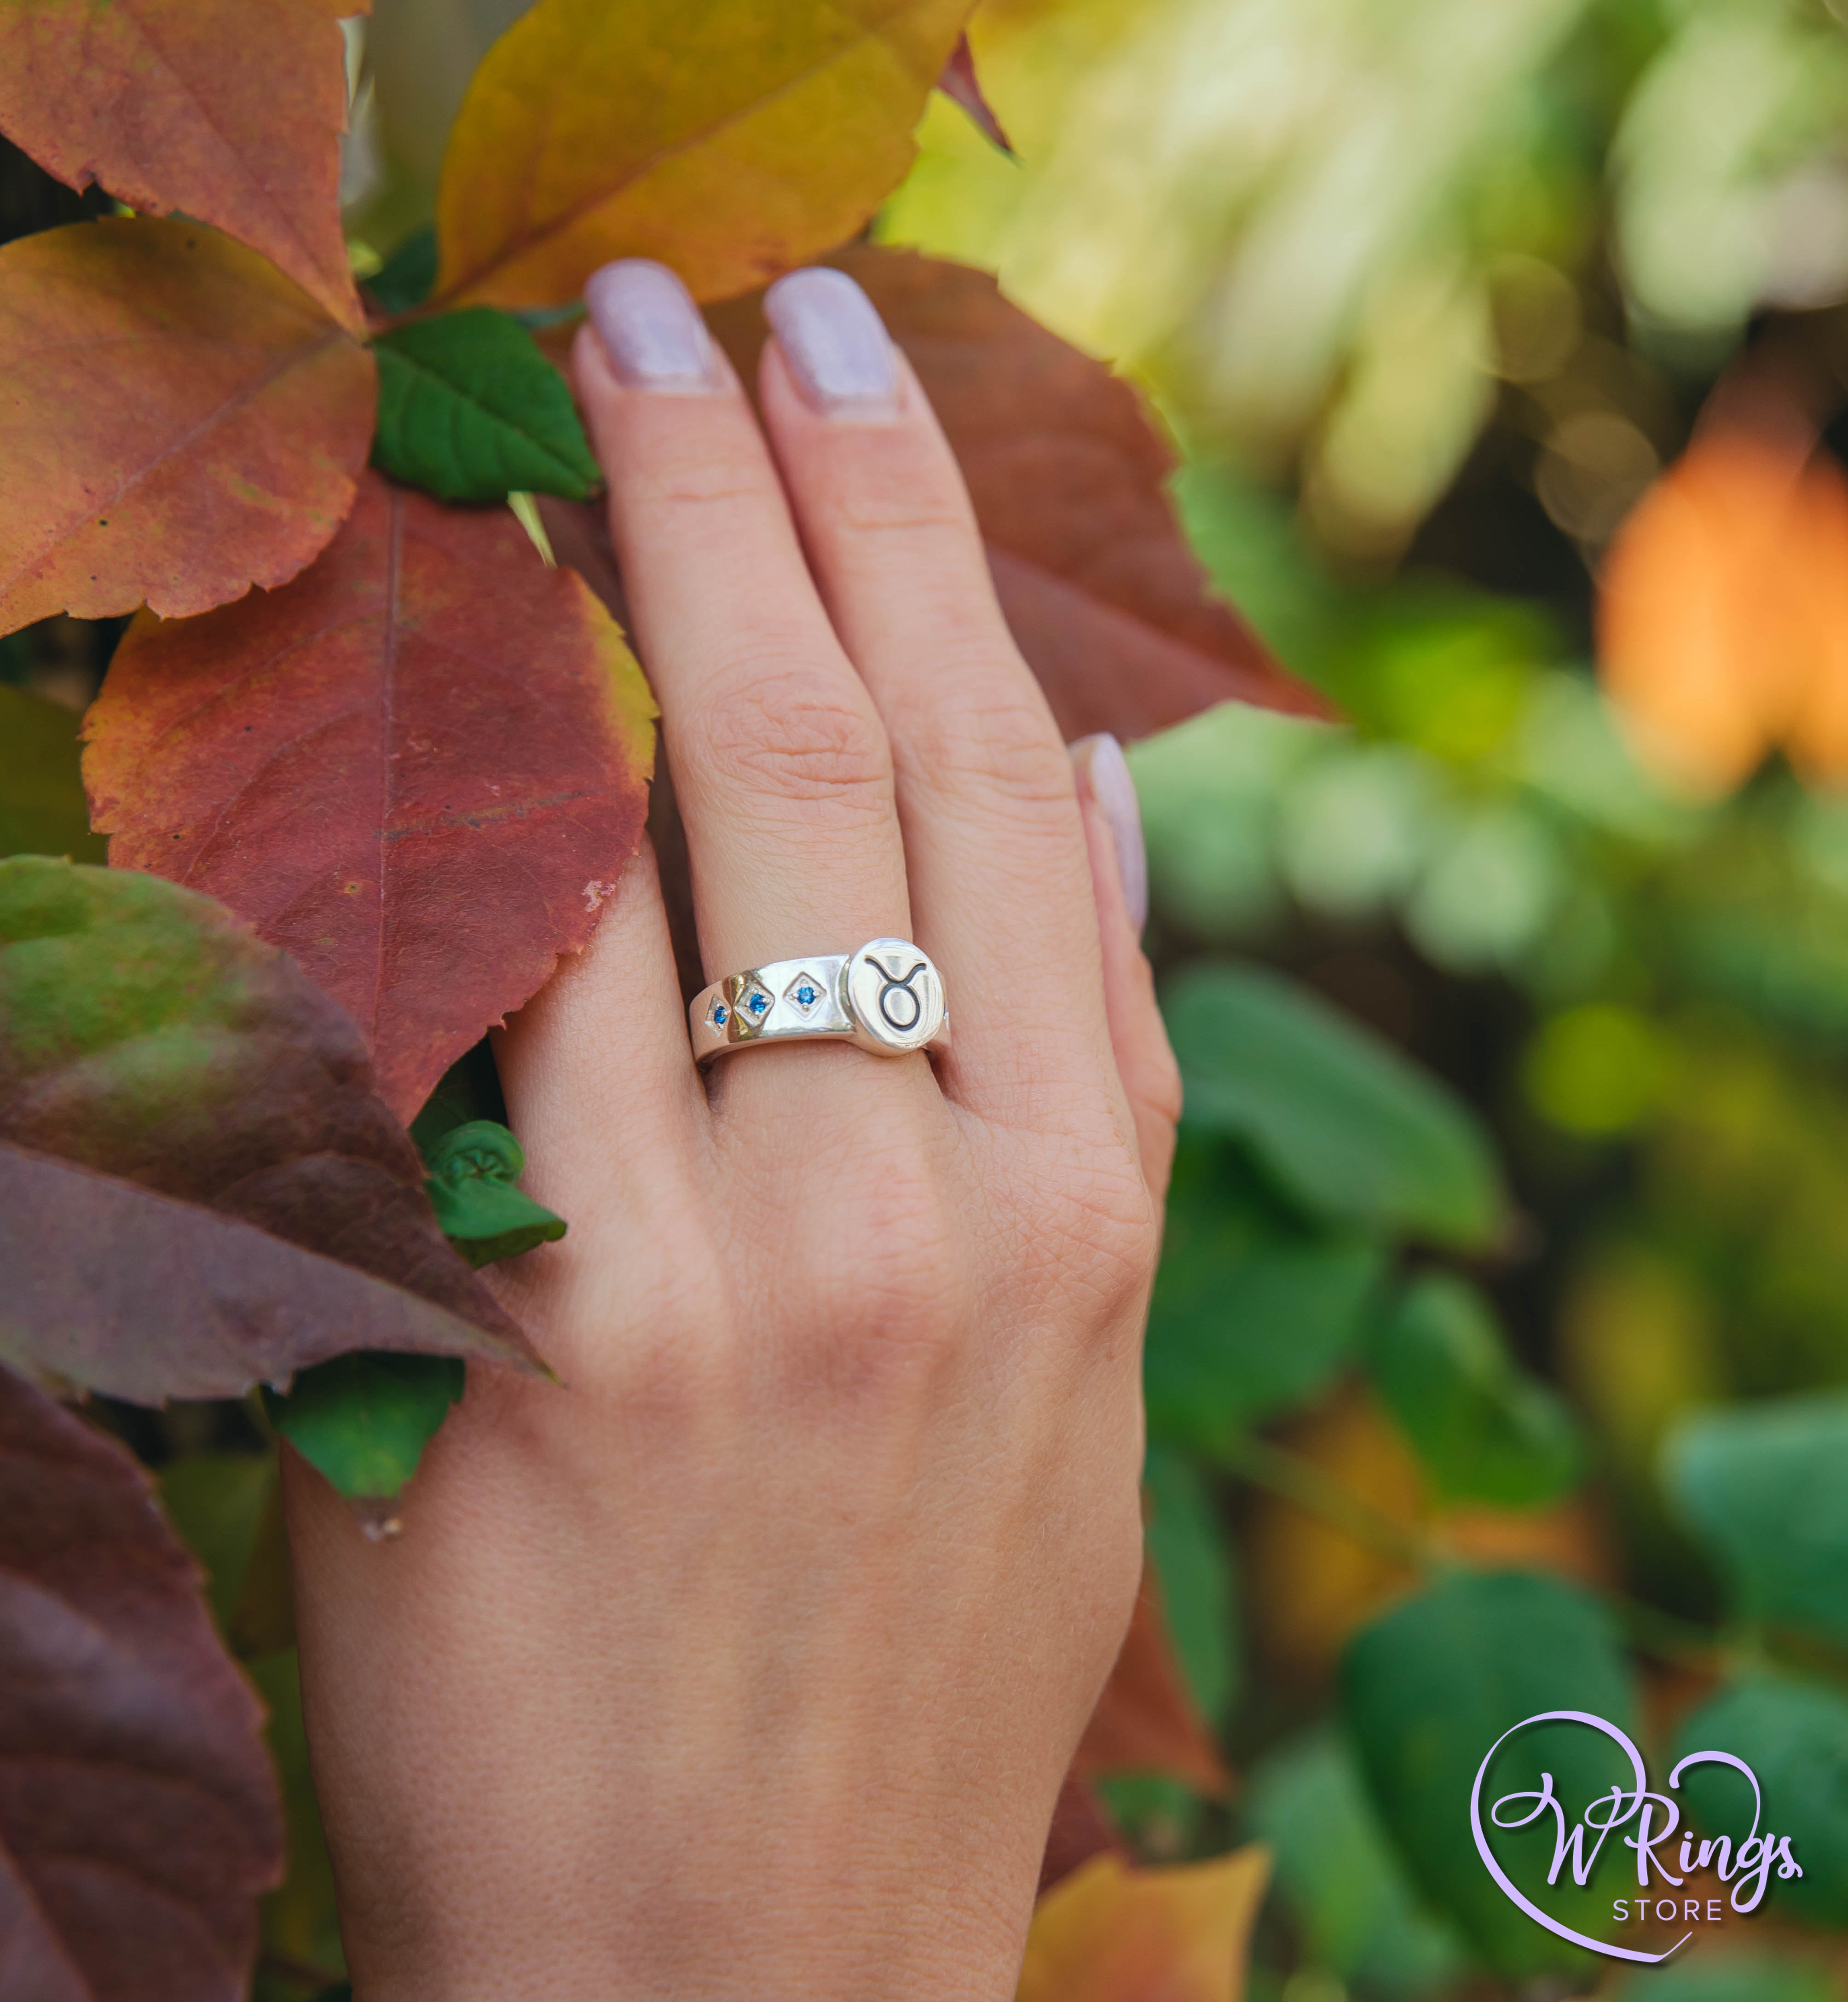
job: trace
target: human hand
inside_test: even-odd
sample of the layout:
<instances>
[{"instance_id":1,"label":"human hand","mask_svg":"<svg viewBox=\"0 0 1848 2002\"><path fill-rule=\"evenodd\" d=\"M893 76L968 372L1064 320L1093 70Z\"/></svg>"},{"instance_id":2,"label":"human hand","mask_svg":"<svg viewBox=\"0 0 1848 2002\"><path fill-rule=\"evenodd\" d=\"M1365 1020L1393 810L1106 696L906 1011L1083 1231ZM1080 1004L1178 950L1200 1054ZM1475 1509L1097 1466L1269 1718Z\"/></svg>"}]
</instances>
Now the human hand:
<instances>
[{"instance_id":1,"label":"human hand","mask_svg":"<svg viewBox=\"0 0 1848 2002\"><path fill-rule=\"evenodd\" d=\"M1141 1567L1139 1353L1178 1091L1135 933L1141 852L1120 752L1106 739L1070 759L998 612L961 479L915 380L852 281L831 270L797 274L773 291L758 424L676 281L651 265L599 273L574 357L639 642L661 703L709 977L888 935L915 938L942 971L954 1034L947 1053L890 1059L815 1044L741 1052L696 1071L651 856L638 856L588 950L508 1026L499 1061L532 1194L571 1219L566 1241L506 1269L499 1285L563 1387L483 1368L424 1461L396 1542L368 1543L318 1476L292 1462L287 1488L310 1734L359 2000L1010 1997L1054 1797L1127 1624Z\"/></svg>"}]
</instances>

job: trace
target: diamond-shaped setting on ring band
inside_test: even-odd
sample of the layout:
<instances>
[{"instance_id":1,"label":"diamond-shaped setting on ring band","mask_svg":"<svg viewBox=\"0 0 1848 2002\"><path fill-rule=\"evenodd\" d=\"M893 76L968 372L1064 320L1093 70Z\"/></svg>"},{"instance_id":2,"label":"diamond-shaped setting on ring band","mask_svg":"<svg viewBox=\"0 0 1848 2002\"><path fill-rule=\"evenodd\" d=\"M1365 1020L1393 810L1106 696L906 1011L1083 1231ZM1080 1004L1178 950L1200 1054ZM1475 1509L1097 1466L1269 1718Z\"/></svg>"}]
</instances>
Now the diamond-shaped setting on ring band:
<instances>
[{"instance_id":1,"label":"diamond-shaped setting on ring band","mask_svg":"<svg viewBox=\"0 0 1848 2002\"><path fill-rule=\"evenodd\" d=\"M753 979L737 996L736 1008L744 1020L754 1027L762 1025L775 1005L774 998L761 984Z\"/></svg>"},{"instance_id":2,"label":"diamond-shaped setting on ring band","mask_svg":"<svg viewBox=\"0 0 1848 2002\"><path fill-rule=\"evenodd\" d=\"M827 988L818 977L805 971L800 973L783 990L783 999L804 1018L811 1015L827 998Z\"/></svg>"}]
</instances>

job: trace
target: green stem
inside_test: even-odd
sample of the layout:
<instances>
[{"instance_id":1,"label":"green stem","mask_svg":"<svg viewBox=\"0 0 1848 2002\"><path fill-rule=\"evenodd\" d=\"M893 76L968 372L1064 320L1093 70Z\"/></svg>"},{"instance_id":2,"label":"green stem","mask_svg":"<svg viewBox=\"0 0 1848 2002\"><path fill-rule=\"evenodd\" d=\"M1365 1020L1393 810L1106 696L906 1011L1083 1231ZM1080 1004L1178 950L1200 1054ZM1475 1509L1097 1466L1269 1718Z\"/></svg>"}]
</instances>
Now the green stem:
<instances>
[{"instance_id":1,"label":"green stem","mask_svg":"<svg viewBox=\"0 0 1848 2002\"><path fill-rule=\"evenodd\" d=\"M319 1993L341 1985L347 1978L338 1972L303 1963L277 1953L265 1951L258 1959L256 1972L260 1976Z\"/></svg>"},{"instance_id":2,"label":"green stem","mask_svg":"<svg viewBox=\"0 0 1848 2002\"><path fill-rule=\"evenodd\" d=\"M1261 1438L1247 1435L1236 1441L1226 1457L1231 1468L1254 1484L1316 1519L1388 1561L1428 1576L1458 1568L1458 1561L1431 1538L1375 1508L1306 1458ZM1737 1652L1721 1635L1622 1593L1599 1592L1636 1649L1677 1666L1717 1669L1729 1664Z\"/></svg>"},{"instance_id":3,"label":"green stem","mask_svg":"<svg viewBox=\"0 0 1848 2002\"><path fill-rule=\"evenodd\" d=\"M1388 1561L1424 1574L1443 1568L1445 1560L1428 1539L1364 1501L1309 1460L1254 1435L1247 1435L1234 1443L1227 1458L1233 1470L1262 1489L1323 1522Z\"/></svg>"}]
</instances>

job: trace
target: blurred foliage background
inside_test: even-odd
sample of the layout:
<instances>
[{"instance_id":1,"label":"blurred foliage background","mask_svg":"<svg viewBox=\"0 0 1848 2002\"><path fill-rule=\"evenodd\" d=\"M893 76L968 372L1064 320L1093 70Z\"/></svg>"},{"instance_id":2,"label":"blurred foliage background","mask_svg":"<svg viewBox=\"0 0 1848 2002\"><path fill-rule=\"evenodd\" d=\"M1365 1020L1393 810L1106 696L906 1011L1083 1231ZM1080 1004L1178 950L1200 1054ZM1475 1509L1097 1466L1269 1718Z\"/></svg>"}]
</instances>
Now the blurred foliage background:
<instances>
[{"instance_id":1,"label":"blurred foliage background","mask_svg":"<svg viewBox=\"0 0 1848 2002\"><path fill-rule=\"evenodd\" d=\"M1840 590L1848 539L1822 533L1804 577L1738 576L1717 608L1699 539L1632 513L1691 442L1750 434L1848 445L1848 8L1794 0L986 0L971 35L985 88L1017 152L1010 161L941 101L880 235L993 267L1017 302L1145 386L1182 447L1177 493L1201 558L1290 666L1330 692L1348 727L1221 710L1135 750L1154 877L1152 943L1190 1090L1149 1352L1151 1543L1192 1684L1243 1777L1228 1810L1154 1783L1111 1793L1149 1853L1195 1854L1257 1833L1278 1854L1250 1992L1282 2000L1619 1993L1660 2002L1790 2002L1847 1993L1848 1702L1848 804L1825 756L1794 769L1752 724L1695 720L1684 757L1600 686L1599 579L1628 520L1645 605L1696 605L1744 710L1781 598ZM1807 1877L1653 1973L1548 1955L1537 1927L1480 1903L1463 1812L1485 1690L1551 1707L1602 1676L1658 1758L1710 1718L1804 1824ZM1833 658L1786 633L1780 674L1822 685ZM1420 1795L1407 1746L1417 1731L1459 1791ZM1399 1646L1430 1686L1393 1695L1384 1655ZM1717 764L1698 740L1744 729Z\"/></svg>"},{"instance_id":2,"label":"blurred foliage background","mask_svg":"<svg viewBox=\"0 0 1848 2002\"><path fill-rule=\"evenodd\" d=\"M1537 2002L1592 1993L1635 2002L1825 2002L1848 1991L1848 0L983 0L971 33L983 85L1016 148L1007 158L941 99L879 235L996 270L1011 297L1145 388L1179 443L1176 494L1202 560L1288 664L1340 706L1339 727L1226 709L1134 749L1153 874L1151 943L1189 1096L1148 1354L1149 1547L1187 1683L1238 1776L1226 1801L1154 1776L1107 1782L1109 1808L1144 1857L1202 1856L1261 1837L1277 1858L1250 1980L1253 2002ZM1476 1761L1515 1718L1569 1704L1636 1728L1660 1777L1679 1750L1719 1742L1752 1763L1806 1871L1655 1972L1570 1954L1500 1899L1470 1848L1465 1808ZM216 1582L220 1617L274 1708L298 1861L267 1916L264 1996L302 1993L340 1948L305 1767L281 1561L269 1464L235 1418L176 1407L135 1438ZM524 0L381 0L352 47L357 113L344 187L363 271L427 217L444 134L473 63ZM116 632L61 620L0 644L0 678L74 708L89 698ZM0 228L10 235L83 211L0 159ZM1599 594L1616 560L1630 584L1621 619ZM28 709L0 686L0 728L26 729Z\"/></svg>"}]
</instances>

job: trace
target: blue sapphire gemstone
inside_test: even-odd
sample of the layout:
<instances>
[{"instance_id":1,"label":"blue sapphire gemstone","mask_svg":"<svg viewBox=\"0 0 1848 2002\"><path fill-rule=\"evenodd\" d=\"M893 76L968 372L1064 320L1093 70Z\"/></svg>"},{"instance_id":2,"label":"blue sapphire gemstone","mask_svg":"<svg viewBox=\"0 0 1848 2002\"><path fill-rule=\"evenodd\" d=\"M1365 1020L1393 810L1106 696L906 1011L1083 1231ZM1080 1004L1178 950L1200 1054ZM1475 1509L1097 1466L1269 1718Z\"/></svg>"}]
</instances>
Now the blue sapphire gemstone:
<instances>
[{"instance_id":1,"label":"blue sapphire gemstone","mask_svg":"<svg viewBox=\"0 0 1848 2002\"><path fill-rule=\"evenodd\" d=\"M817 990L811 986L804 985L797 989L796 998L800 1003L805 1006L812 1006L818 997Z\"/></svg>"},{"instance_id":2,"label":"blue sapphire gemstone","mask_svg":"<svg viewBox=\"0 0 1848 2002\"><path fill-rule=\"evenodd\" d=\"M748 1005L753 1014L761 1016L767 1009L769 1004L767 999L760 993L751 995Z\"/></svg>"},{"instance_id":3,"label":"blue sapphire gemstone","mask_svg":"<svg viewBox=\"0 0 1848 2002\"><path fill-rule=\"evenodd\" d=\"M715 1007L712 1011L711 1020L716 1027L724 1027L729 1019L730 1010L722 1004Z\"/></svg>"}]
</instances>

